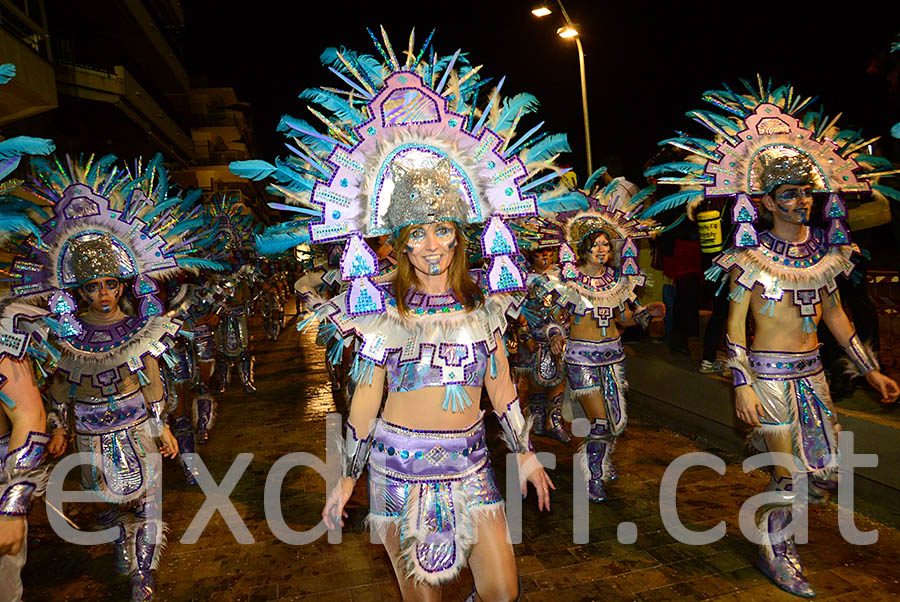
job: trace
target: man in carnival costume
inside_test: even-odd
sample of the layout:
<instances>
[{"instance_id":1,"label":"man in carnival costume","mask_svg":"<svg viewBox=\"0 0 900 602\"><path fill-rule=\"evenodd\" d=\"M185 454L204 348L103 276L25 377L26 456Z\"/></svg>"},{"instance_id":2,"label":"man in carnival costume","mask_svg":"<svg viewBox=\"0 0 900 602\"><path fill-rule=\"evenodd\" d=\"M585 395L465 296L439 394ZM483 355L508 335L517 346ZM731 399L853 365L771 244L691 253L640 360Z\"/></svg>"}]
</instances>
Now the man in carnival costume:
<instances>
[{"instance_id":1,"label":"man in carnival costume","mask_svg":"<svg viewBox=\"0 0 900 602\"><path fill-rule=\"evenodd\" d=\"M779 588L802 597L814 597L789 529L810 502L820 502L835 485L838 465L837 421L818 351L817 327L823 321L847 354L854 367L879 392L885 404L896 400L900 390L895 382L881 373L869 347L860 341L841 306L835 278L852 272L850 257L855 248L843 221L848 214L841 195L851 193L898 194L877 183L878 178L898 171L884 168L879 158L858 153L865 145L857 133L839 132L824 112L812 112L792 87L771 88L760 80L758 89L741 96L729 90L706 92L704 99L728 111L727 116L707 111L689 112L716 134L716 142L683 136L666 141L695 155L690 162L665 164L670 174L657 182L685 185L685 190L658 200L651 213L714 196L733 196L734 246L720 255L707 275L717 280L726 272L722 287L729 286L731 303L727 328L728 363L734 376L736 414L754 429L750 441L758 450L788 454L794 458L790 465L775 465L768 489L772 496L757 515L760 548L757 565ZM822 214L829 227L824 230L809 225L815 194L826 196ZM771 219L772 229L757 233L753 225L759 213ZM749 315L756 327L752 341L747 337L746 322Z\"/></svg>"},{"instance_id":2,"label":"man in carnival costume","mask_svg":"<svg viewBox=\"0 0 900 602\"><path fill-rule=\"evenodd\" d=\"M627 424L625 356L618 328L638 323L646 329L652 318L665 316L665 306L661 303L653 303L643 307L636 304L636 287L643 285L645 279L638 266L637 239L648 236L653 224L635 219L643 201L654 189L649 188L639 192L633 184L618 177L592 197L578 195L551 201L561 211L570 210L572 204L582 209L567 219L560 254L561 265L537 280L557 306L568 314L570 322L568 336L559 329L547 331L550 344L556 353L564 353L565 369L571 395L581 403L591 423L590 431L579 451L581 466L587 485L590 502L603 502L607 496L605 483L618 477L611 459L617 438L622 435ZM606 170L601 167L587 182L587 190Z\"/></svg>"},{"instance_id":3,"label":"man in carnival costume","mask_svg":"<svg viewBox=\"0 0 900 602\"><path fill-rule=\"evenodd\" d=\"M155 593L154 575L165 539L161 511L161 480L159 455L175 457L178 445L165 420L170 411L157 359L173 360L166 355L180 324L163 316L163 304L155 297L159 287L151 276L168 277L195 263L191 247L184 242L203 221L195 218L200 209L189 207L178 199L168 199L168 180L159 155L144 168L140 163L125 169L112 165L116 158L109 156L83 164L66 158L65 164L31 160L38 177L31 190L50 204L54 213L43 225L41 237L32 243L28 256L16 258L11 271L19 280L12 288L13 294L35 300L48 299L49 309L54 315L55 345L61 354L50 390L49 421L53 435L47 451L54 457L65 452L68 434L74 429L76 450L92 455L93 463L81 466L82 488L96 492L103 506L97 516L100 526L117 529L114 550L115 571L131 578L131 600L149 600ZM123 297L128 282L139 304L136 316L123 312ZM77 291L85 307L80 311L70 291Z\"/></svg>"},{"instance_id":4,"label":"man in carnival costume","mask_svg":"<svg viewBox=\"0 0 900 602\"><path fill-rule=\"evenodd\" d=\"M231 266L230 273L216 275L208 285L220 307L218 323L215 330L215 393L225 393L231 378L232 368L236 363L240 377L243 390L247 393L255 393L248 316L259 293L259 271L255 264L255 251L252 247L253 216L243 213L239 199L222 196L216 199L207 209L208 218L215 226L217 233L225 242L224 252L228 255Z\"/></svg>"},{"instance_id":5,"label":"man in carnival costume","mask_svg":"<svg viewBox=\"0 0 900 602\"><path fill-rule=\"evenodd\" d=\"M537 198L528 191L563 173L550 163L557 152L569 149L562 135L527 144L540 126L516 137L518 119L536 108L536 98L524 93L502 102L499 82L486 105L478 106L481 79L459 52L449 57L428 56L431 36L417 53L411 35L405 63L400 64L385 33L375 44L384 61L345 49L327 49L321 58L364 101L348 102L329 88L306 90L300 95L321 105L314 113L329 124L327 137L302 120L287 116L281 121L298 153L271 166L258 161L232 164L232 172L250 177L270 176L296 210L314 217L305 235L315 244L345 240L339 274L350 286L329 301L309 299L319 318L333 323L336 336L359 341L352 375L356 382L343 445L343 476L328 497L322 517L331 528L343 523L344 507L361 475L368 467L370 503L368 522L381 538L392 561L404 599L440 599L440 586L455 579L464 565L470 565L476 586L471 599L510 600L518 596L515 559L507 534L505 514L487 452L479 400L485 389L519 467L523 497L529 481L536 487L540 509L549 508L550 479L537 462L529 442L530 426L520 409L503 344L508 309L514 316L523 301L524 277L514 261L519 246L503 219L535 215ZM387 282L378 282L380 262L364 238L391 234L398 266ZM489 267L484 271L468 271L463 226L485 223L480 242ZM388 395L380 412L385 385Z\"/></svg>"},{"instance_id":6,"label":"man in carnival costume","mask_svg":"<svg viewBox=\"0 0 900 602\"><path fill-rule=\"evenodd\" d=\"M5 601L18 602L22 599L23 589L20 575L27 556L27 517L33 497L43 494L48 475L40 468L49 438L46 433L46 415L32 365L58 356L58 352L48 345L48 312L32 306L14 302L7 297L0 299L0 429L0 593ZM0 218L3 224L2 240L18 234L38 234L39 230L25 214L31 204L10 194L23 183L18 180L5 180L0 185L0 194L7 195L0 207ZM0 142L0 180L4 180L19 164L24 154L42 155L54 151L54 146L51 140L26 137L17 137ZM6 84L16 73L13 64L0 65L0 83Z\"/></svg>"}]
</instances>

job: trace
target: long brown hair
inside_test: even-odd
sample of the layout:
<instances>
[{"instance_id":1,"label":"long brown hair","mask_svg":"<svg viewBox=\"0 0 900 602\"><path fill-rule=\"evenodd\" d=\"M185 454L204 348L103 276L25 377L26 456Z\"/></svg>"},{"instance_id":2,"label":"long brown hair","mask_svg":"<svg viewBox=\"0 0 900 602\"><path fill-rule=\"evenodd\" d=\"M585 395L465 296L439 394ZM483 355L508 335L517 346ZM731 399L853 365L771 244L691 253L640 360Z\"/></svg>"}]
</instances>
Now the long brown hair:
<instances>
[{"instance_id":1,"label":"long brown hair","mask_svg":"<svg viewBox=\"0 0 900 602\"><path fill-rule=\"evenodd\" d=\"M462 231L455 222L447 222L453 225L456 244L453 257L450 264L448 277L450 288L463 305L470 311L484 304L484 296L479 286L474 282L469 274L466 253L467 241ZM407 295L410 289L421 287L421 283L407 255L406 248L410 235L414 229L421 226L414 224L402 228L396 236L394 246L397 262L397 267L394 285L397 311L402 315L407 315L408 309L405 303Z\"/></svg>"}]
</instances>

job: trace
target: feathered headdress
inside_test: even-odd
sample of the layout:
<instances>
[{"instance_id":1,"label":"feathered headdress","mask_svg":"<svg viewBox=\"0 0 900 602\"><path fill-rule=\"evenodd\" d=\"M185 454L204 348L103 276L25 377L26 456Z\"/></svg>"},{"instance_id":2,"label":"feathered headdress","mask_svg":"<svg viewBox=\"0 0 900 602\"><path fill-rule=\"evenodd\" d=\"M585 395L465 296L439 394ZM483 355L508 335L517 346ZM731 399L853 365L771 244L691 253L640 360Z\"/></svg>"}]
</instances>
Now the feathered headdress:
<instances>
[{"instance_id":1,"label":"feathered headdress","mask_svg":"<svg viewBox=\"0 0 900 602\"><path fill-rule=\"evenodd\" d=\"M652 186L641 190L620 176L613 180L593 196L588 196L588 208L576 213L567 220L564 228L565 242L560 249L560 260L562 264L564 277L575 277L577 258L573 248L577 248L586 237L598 231L605 231L618 248L621 261L619 268L623 275L638 277L642 275L638 263L639 250L635 240L648 237L655 224L652 220L641 220L636 216L642 208L643 202L649 198L656 189Z\"/></svg>"},{"instance_id":2,"label":"feathered headdress","mask_svg":"<svg viewBox=\"0 0 900 602\"><path fill-rule=\"evenodd\" d=\"M22 157L26 155L48 155L56 149L52 140L25 136L18 136L0 142L0 243L5 242L8 237L14 234L26 235L31 234L38 235L40 232L27 213L31 212L46 217L38 206L26 200L11 194L23 184L22 180L6 179L19 165ZM15 64L10 63L0 65L0 85L7 84L16 74Z\"/></svg>"},{"instance_id":3,"label":"feathered headdress","mask_svg":"<svg viewBox=\"0 0 900 602\"><path fill-rule=\"evenodd\" d=\"M754 225L758 210L752 199L767 193L777 183L790 183L800 177L807 179L817 192L828 193L823 216L830 222L826 235L827 245L850 245L849 232L844 222L848 212L841 196L848 193L870 193L900 200L900 192L877 183L879 178L900 173L890 162L881 157L864 154L865 148L879 138L865 140L858 131L837 129L836 123L840 115L829 117L821 108L813 110L814 97L797 96L792 86L772 87L771 79L766 86L758 75L756 87L741 79L746 92L738 93L730 89L706 91L702 97L716 109L688 111L687 115L705 127L712 135L713 139L697 138L681 133L660 143L681 149L690 155L686 161L668 163L654 167L645 172L646 177L657 177L657 184L679 185L680 191L661 198L642 214L646 217L683 205L690 207L705 198L720 197L736 197L731 216L736 225L733 244L737 247L754 247L759 244Z\"/></svg>"},{"instance_id":4,"label":"feathered headdress","mask_svg":"<svg viewBox=\"0 0 900 602\"><path fill-rule=\"evenodd\" d=\"M192 204L197 197L170 197L168 176L159 154L144 167L140 161L129 167L116 166L116 157L108 155L96 160L92 155L85 163L65 157L65 165L58 160L31 159L37 178L27 186L30 192L50 205L53 214L40 226L40 235L25 242L30 248L27 256L15 258L11 269L13 294L30 300L49 298L50 312L61 315L62 335L78 334L82 329L72 315L76 309L75 300L65 291L83 284L79 274L82 251L98 249L98 241L104 241L103 262L114 256L119 278L134 278L133 291L140 301L140 314L145 317L163 314L164 307L156 296L158 289L157 280L170 277L200 261L193 243L204 236L200 206Z\"/></svg>"},{"instance_id":5,"label":"feathered headdress","mask_svg":"<svg viewBox=\"0 0 900 602\"><path fill-rule=\"evenodd\" d=\"M404 225L449 219L465 224L486 224L481 237L483 256L491 258L486 281L493 292L524 290L524 277L512 258L517 254L517 241L503 220L537 214L538 188L568 171L553 166L555 156L570 149L564 135L538 134L543 122L517 136L520 118L536 110L538 100L528 93L502 99L503 78L491 90L485 106L479 100L491 79L480 76L481 66L471 67L462 52L443 57L434 53L430 34L422 47L416 50L414 31L410 36L405 60L399 60L383 28L381 40L370 34L381 59L345 49L327 49L320 59L340 81L342 88L323 87L305 90L300 96L313 104L308 111L327 128L324 134L299 117L283 116L279 128L291 141L286 145L292 154L272 165L260 160L231 163L232 173L257 180L269 178L275 182L269 188L293 205L275 205L280 209L290 209L313 217L308 229L310 243L347 240L341 263L341 278L352 281L349 294L349 312L354 315L384 311L383 295L371 279L377 272L377 259L362 239L395 232Z\"/></svg>"},{"instance_id":6,"label":"feathered headdress","mask_svg":"<svg viewBox=\"0 0 900 602\"><path fill-rule=\"evenodd\" d=\"M240 198L224 195L216 195L207 203L203 207L202 217L210 237L196 243L208 249L207 253L210 259L226 262L248 252L255 252L256 248L254 238L260 226L254 215L245 211Z\"/></svg>"}]
</instances>

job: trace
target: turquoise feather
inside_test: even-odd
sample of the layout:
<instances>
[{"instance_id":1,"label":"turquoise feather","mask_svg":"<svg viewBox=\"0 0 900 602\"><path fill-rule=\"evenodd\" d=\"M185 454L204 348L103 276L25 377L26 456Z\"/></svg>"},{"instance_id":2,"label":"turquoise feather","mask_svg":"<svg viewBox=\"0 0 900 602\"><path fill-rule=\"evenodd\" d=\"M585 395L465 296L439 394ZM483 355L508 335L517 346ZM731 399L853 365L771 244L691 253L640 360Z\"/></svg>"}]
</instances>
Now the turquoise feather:
<instances>
[{"instance_id":1,"label":"turquoise feather","mask_svg":"<svg viewBox=\"0 0 900 602\"><path fill-rule=\"evenodd\" d=\"M871 184L872 189L877 191L886 197L896 201L900 202L900 191L890 187L884 185L878 184Z\"/></svg>"},{"instance_id":2,"label":"turquoise feather","mask_svg":"<svg viewBox=\"0 0 900 602\"><path fill-rule=\"evenodd\" d=\"M290 115L283 115L280 120L278 125L276 131L292 137L296 137L308 147L317 153L327 155L332 151L335 145L326 141L297 130L296 128L302 128L311 131L316 131L314 127L303 119L297 118Z\"/></svg>"},{"instance_id":3,"label":"turquoise feather","mask_svg":"<svg viewBox=\"0 0 900 602\"><path fill-rule=\"evenodd\" d=\"M493 129L498 132L511 127L519 110L523 116L536 110L540 104L534 95L527 93L521 93L512 97L504 99L501 113L497 123Z\"/></svg>"},{"instance_id":4,"label":"turquoise feather","mask_svg":"<svg viewBox=\"0 0 900 602\"><path fill-rule=\"evenodd\" d=\"M14 64L10 63L7 63L0 65L0 85L7 84L10 80L14 78L16 74L16 68Z\"/></svg>"},{"instance_id":5,"label":"turquoise feather","mask_svg":"<svg viewBox=\"0 0 900 602\"><path fill-rule=\"evenodd\" d=\"M176 263L180 266L187 268L206 269L217 271L225 271L230 267L222 263L205 259L187 257L189 258L180 258L176 259Z\"/></svg>"},{"instance_id":6,"label":"turquoise feather","mask_svg":"<svg viewBox=\"0 0 900 602\"><path fill-rule=\"evenodd\" d=\"M18 136L6 140L0 143L0 159L24 155L46 155L52 153L55 149L55 145L53 141L48 139L25 136Z\"/></svg>"},{"instance_id":7,"label":"turquoise feather","mask_svg":"<svg viewBox=\"0 0 900 602\"><path fill-rule=\"evenodd\" d=\"M229 169L234 175L255 181L263 180L271 176L275 172L276 167L263 160L245 160L243 161L232 161L229 165Z\"/></svg>"},{"instance_id":8,"label":"turquoise feather","mask_svg":"<svg viewBox=\"0 0 900 602\"><path fill-rule=\"evenodd\" d=\"M560 153L567 152L572 152L565 133L549 135L523 152L523 161L527 163L541 161L545 161Z\"/></svg>"},{"instance_id":9,"label":"turquoise feather","mask_svg":"<svg viewBox=\"0 0 900 602\"><path fill-rule=\"evenodd\" d=\"M703 199L704 190L688 190L669 195L660 199L655 203L640 214L641 218L651 217L669 209L680 207L692 201Z\"/></svg>"},{"instance_id":10,"label":"turquoise feather","mask_svg":"<svg viewBox=\"0 0 900 602\"><path fill-rule=\"evenodd\" d=\"M693 173L702 173L704 170L704 165L690 162L671 162L651 167L642 174L646 177L656 176L670 172L675 172L684 174Z\"/></svg>"},{"instance_id":11,"label":"turquoise feather","mask_svg":"<svg viewBox=\"0 0 900 602\"><path fill-rule=\"evenodd\" d=\"M607 171L607 166L602 166L593 172L585 183L584 190L588 191L592 190L594 186Z\"/></svg>"},{"instance_id":12,"label":"turquoise feather","mask_svg":"<svg viewBox=\"0 0 900 602\"><path fill-rule=\"evenodd\" d=\"M857 162L865 164L879 170L884 169L893 169L893 163L884 157L864 154L860 154L853 157Z\"/></svg>"},{"instance_id":13,"label":"turquoise feather","mask_svg":"<svg viewBox=\"0 0 900 602\"><path fill-rule=\"evenodd\" d=\"M342 121L348 121L355 125L359 124L366 120L366 116L360 111L354 107L346 100L334 93L329 91L313 88L308 88L300 93L299 98L312 101L335 115Z\"/></svg>"}]
</instances>

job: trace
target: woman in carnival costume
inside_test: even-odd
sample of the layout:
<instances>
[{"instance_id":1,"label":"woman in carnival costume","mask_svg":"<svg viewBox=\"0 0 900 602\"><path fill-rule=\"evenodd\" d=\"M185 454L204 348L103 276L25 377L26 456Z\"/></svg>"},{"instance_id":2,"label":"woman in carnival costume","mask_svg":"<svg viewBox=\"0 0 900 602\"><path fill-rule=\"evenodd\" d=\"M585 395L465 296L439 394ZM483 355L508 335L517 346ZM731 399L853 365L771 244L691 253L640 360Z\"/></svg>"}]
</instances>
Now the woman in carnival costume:
<instances>
[{"instance_id":1,"label":"woman in carnival costume","mask_svg":"<svg viewBox=\"0 0 900 602\"><path fill-rule=\"evenodd\" d=\"M33 498L42 494L47 482L46 471L40 467L49 438L46 433L46 416L33 366L37 367L39 376L46 376L41 364L48 360L52 362L60 354L48 343L49 312L33 306L15 302L9 297L0 298L0 425L0 589L6 601L20 602L23 590L20 574L27 557L27 517ZM0 209L0 242L10 248L24 235L39 235L40 231L27 215L32 211L39 211L37 207L13 194L22 184L22 180L10 179L0 183L0 195L4 196ZM46 155L55 149L51 140L21 136L0 142L0 180L4 180L18 167L23 155ZM0 83L5 84L16 74L14 64L0 65Z\"/></svg>"},{"instance_id":2,"label":"woman in carnival costume","mask_svg":"<svg viewBox=\"0 0 900 602\"><path fill-rule=\"evenodd\" d=\"M155 279L166 278L195 265L191 247L192 231L202 225L198 207L185 206L182 199L168 198L168 179L159 154L144 169L139 162L131 168L114 167L115 157L108 155L98 160L54 162L32 159L37 178L30 186L31 192L51 205L52 215L42 226L41 237L29 240L29 254L15 259L10 273L18 279L12 294L34 301L46 301L56 321L54 344L62 354L51 386L49 420L53 435L47 451L54 456L64 453L72 422L77 450L93 455L94 464L81 466L82 486L108 503L97 518L101 526L118 528L114 557L116 573L131 576L132 600L149 600L156 591L153 576L165 539L162 521L157 436L163 456L174 457L179 449L165 419L169 413L158 361L172 346L180 323L163 315L164 307L155 295L159 289ZM123 295L129 282L140 307L136 316L123 311ZM72 294L76 291L83 303L81 311Z\"/></svg>"},{"instance_id":3,"label":"woman in carnival costume","mask_svg":"<svg viewBox=\"0 0 900 602\"><path fill-rule=\"evenodd\" d=\"M617 440L627 425L625 358L619 327L637 323L646 328L652 318L665 315L665 306L659 302L637 307L635 289L646 281L639 269L637 239L649 236L652 224L635 218L644 199L653 192L652 187L639 192L633 184L618 177L601 190L596 198L584 196L580 204L588 206L566 220L560 252L560 267L536 279L535 285L543 286L555 304L569 315L568 339L558 325L549 327L547 337L557 354L564 348L565 370L571 395L581 403L591 423L589 434L578 451L591 502L603 502L607 496L604 483L618 477L610 459ZM587 189L606 171L602 167L587 182ZM568 209L564 202L559 209Z\"/></svg>"},{"instance_id":4,"label":"woman in carnival costume","mask_svg":"<svg viewBox=\"0 0 900 602\"><path fill-rule=\"evenodd\" d=\"M533 434L551 437L565 444L573 439L566 429L562 410L566 379L564 368L561 359L563 341L557 340L557 349L551 348L550 338L557 334L566 334L565 326L557 319L558 309L542 284L541 276L556 268L562 236L562 226L554 220L545 218L527 218L516 222L515 227L522 250L529 256L531 272L528 277L528 296L519 320L517 366L516 371L527 379L527 405L530 415L534 417Z\"/></svg>"},{"instance_id":5,"label":"woman in carnival costume","mask_svg":"<svg viewBox=\"0 0 900 602\"><path fill-rule=\"evenodd\" d=\"M758 88L744 81L747 93L739 94L729 89L707 91L703 98L722 111L698 110L687 113L712 131L713 140L680 135L664 142L689 152L687 160L652 168L660 184L676 184L683 189L660 200L645 213L652 214L687 203L689 208L705 198L722 197L733 198L734 246L717 257L707 277L721 280L731 300L727 330L728 363L734 375L736 413L741 420L754 427L750 439L756 450L791 454L794 465L775 465L769 487L770 499L757 514L759 553L757 566L782 590L808 598L816 594L806 577L793 538L784 531L810 503L820 502L835 485L838 462L837 420L818 351L817 327L823 321L846 351L855 369L880 393L885 404L897 400L898 384L881 373L873 353L858 337L839 300L836 278L854 270L851 256L855 250L846 225L845 195L872 194L900 198L900 193L877 182L880 178L900 173L886 159L861 153L869 143L855 131L836 129L834 119L811 107L812 99L797 95L792 86L774 87L758 78ZM824 230L810 225L810 213L816 196L823 198ZM758 233L753 225L760 213L772 221L771 229ZM754 322L755 334L749 341L745 327L748 315Z\"/></svg>"},{"instance_id":6,"label":"woman in carnival costume","mask_svg":"<svg viewBox=\"0 0 900 602\"><path fill-rule=\"evenodd\" d=\"M427 53L431 37L417 53L411 36L405 63L399 63L386 36L374 42L386 64L348 50L327 49L322 58L351 90L315 89L301 93L329 110L332 118L310 109L329 126L326 136L295 117L282 118L296 157L264 168L259 162L232 164L234 173L272 176L299 211L314 211L315 218L307 233L313 244L346 239L340 266L349 290L318 306L316 314L334 323L340 336L360 339L353 372L356 382L343 449L343 477L329 496L322 517L331 528L342 522L343 508L363 471L368 467L370 502L368 522L379 534L394 565L404 599L440 599L439 585L453 580L468 561L481 600L509 600L518 595L515 559L507 537L504 507L489 460L478 402L485 388L509 446L516 453L521 471L537 489L540 508L548 508L551 482L531 451L528 424L521 413L502 341L507 311L519 308L525 279L513 260L518 244L502 219L536 214L536 198L527 192L560 174L547 160L566 146L564 138L531 139L538 128L512 142L520 116L535 109L534 96L522 94L500 103L500 81L483 111L475 105L484 82L458 52L449 58ZM379 264L363 237L392 234L398 264L392 282L375 284ZM462 226L485 222L482 244L489 266L484 273L468 271ZM386 383L388 392L383 412L378 416ZM539 170L550 168L549 176L535 177ZM319 172L321 179L306 179L305 174Z\"/></svg>"}]
</instances>

